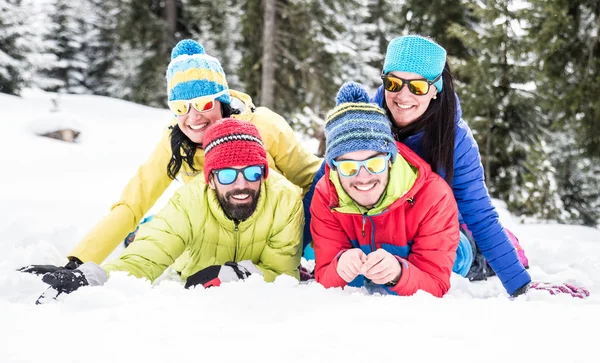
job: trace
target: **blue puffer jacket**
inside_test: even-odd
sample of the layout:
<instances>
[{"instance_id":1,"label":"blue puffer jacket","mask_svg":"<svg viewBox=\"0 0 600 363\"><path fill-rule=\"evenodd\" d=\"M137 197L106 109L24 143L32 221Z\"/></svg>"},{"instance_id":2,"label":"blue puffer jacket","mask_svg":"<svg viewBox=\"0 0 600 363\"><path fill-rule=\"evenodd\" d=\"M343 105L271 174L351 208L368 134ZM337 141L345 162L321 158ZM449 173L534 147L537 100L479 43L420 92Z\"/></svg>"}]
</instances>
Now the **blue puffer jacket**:
<instances>
[{"instance_id":1,"label":"blue puffer jacket","mask_svg":"<svg viewBox=\"0 0 600 363\"><path fill-rule=\"evenodd\" d=\"M516 251L503 227L499 221L499 215L493 205L484 181L484 173L477 144L468 125L461 117L462 113L459 102L457 97L457 118L454 158L454 175L452 183L452 188L458 205L460 222L465 223L471 232L480 250L500 279L507 292L511 295L518 289L531 281L531 277L518 259ZM421 147L423 134L422 132L409 137L402 142L422 157ZM372 101L382 106L383 102L383 88L380 87ZM438 173L444 178L444 172Z\"/></svg>"}]
</instances>

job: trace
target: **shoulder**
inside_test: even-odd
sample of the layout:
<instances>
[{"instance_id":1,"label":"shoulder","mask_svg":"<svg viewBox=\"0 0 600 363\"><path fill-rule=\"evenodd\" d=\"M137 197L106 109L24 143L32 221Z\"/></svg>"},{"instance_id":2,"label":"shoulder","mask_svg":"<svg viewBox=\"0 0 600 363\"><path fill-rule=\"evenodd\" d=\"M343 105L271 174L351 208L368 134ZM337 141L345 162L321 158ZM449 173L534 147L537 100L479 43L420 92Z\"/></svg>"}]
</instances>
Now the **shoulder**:
<instances>
[{"instance_id":1,"label":"shoulder","mask_svg":"<svg viewBox=\"0 0 600 363\"><path fill-rule=\"evenodd\" d=\"M259 128L263 127L269 130L274 130L272 129L278 130L283 128L288 129L290 127L286 120L282 116L266 107L256 107L251 122L255 124Z\"/></svg>"},{"instance_id":2,"label":"shoulder","mask_svg":"<svg viewBox=\"0 0 600 363\"><path fill-rule=\"evenodd\" d=\"M268 196L268 199L274 204L280 205L281 204L288 204L292 205L302 200L302 190L276 171L270 168L269 174L265 182L265 192Z\"/></svg>"},{"instance_id":3,"label":"shoulder","mask_svg":"<svg viewBox=\"0 0 600 363\"><path fill-rule=\"evenodd\" d=\"M466 159L470 160L467 162L472 162L473 157L477 156L478 159L479 155L479 149L477 143L469 126L463 119L459 119L456 124L455 146L454 155L454 160L456 165L459 162L466 156L471 156Z\"/></svg>"},{"instance_id":4,"label":"shoulder","mask_svg":"<svg viewBox=\"0 0 600 363\"><path fill-rule=\"evenodd\" d=\"M435 173L429 173L421 185L415 196L415 200L419 201L414 205L425 211L441 210L445 213L452 214L457 213L458 209L453 190L452 189L445 180Z\"/></svg>"},{"instance_id":5,"label":"shoulder","mask_svg":"<svg viewBox=\"0 0 600 363\"><path fill-rule=\"evenodd\" d=\"M171 202L172 202L185 208L198 206L202 208L204 202L208 187L204 180L203 174L201 174L179 188L175 192L171 198Z\"/></svg>"}]
</instances>

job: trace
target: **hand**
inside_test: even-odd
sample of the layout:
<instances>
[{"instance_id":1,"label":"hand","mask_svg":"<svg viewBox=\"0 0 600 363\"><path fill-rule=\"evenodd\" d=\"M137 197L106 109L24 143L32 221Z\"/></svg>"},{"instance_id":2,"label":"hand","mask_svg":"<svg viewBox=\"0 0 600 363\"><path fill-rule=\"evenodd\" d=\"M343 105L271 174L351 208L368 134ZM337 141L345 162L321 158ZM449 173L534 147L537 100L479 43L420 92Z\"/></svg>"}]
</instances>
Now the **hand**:
<instances>
[{"instance_id":1,"label":"hand","mask_svg":"<svg viewBox=\"0 0 600 363\"><path fill-rule=\"evenodd\" d=\"M48 273L51 273L66 269L67 268L63 267L52 265L29 265L18 269L17 271L28 273L31 273L37 275L44 275Z\"/></svg>"},{"instance_id":2,"label":"hand","mask_svg":"<svg viewBox=\"0 0 600 363\"><path fill-rule=\"evenodd\" d=\"M588 297L590 294L588 290L584 288L574 286L570 284L564 283L554 284L543 282L533 282L529 285L528 289L541 290L548 291L551 295L566 294L573 296L572 297L582 298Z\"/></svg>"},{"instance_id":3,"label":"hand","mask_svg":"<svg viewBox=\"0 0 600 363\"><path fill-rule=\"evenodd\" d=\"M401 267L400 263L396 257L383 249L379 249L368 255L365 262L362 267L361 272L368 279L377 284L386 284L394 281L397 283L401 273Z\"/></svg>"},{"instance_id":4,"label":"hand","mask_svg":"<svg viewBox=\"0 0 600 363\"><path fill-rule=\"evenodd\" d=\"M357 248L353 248L346 251L341 254L339 258L336 271L341 278L348 283L354 280L361 272L360 272L363 265L366 261L367 257L361 249Z\"/></svg>"},{"instance_id":5,"label":"hand","mask_svg":"<svg viewBox=\"0 0 600 363\"><path fill-rule=\"evenodd\" d=\"M234 262L227 262L223 265L212 265L201 270L188 277L185 286L186 289L197 285L201 285L205 288L216 286L220 286L221 283L242 280L248 277L253 273L262 275L261 271L249 260L245 260L238 263Z\"/></svg>"},{"instance_id":6,"label":"hand","mask_svg":"<svg viewBox=\"0 0 600 363\"><path fill-rule=\"evenodd\" d=\"M43 276L42 280L60 293L70 293L76 290L80 287L89 285L94 286L102 285L107 281L108 277L107 273L101 267L94 263L90 262L83 264L76 269L72 270L62 267L55 271L47 273Z\"/></svg>"},{"instance_id":7,"label":"hand","mask_svg":"<svg viewBox=\"0 0 600 363\"><path fill-rule=\"evenodd\" d=\"M69 262L63 267L52 265L28 265L17 270L23 272L30 273L38 275L44 275L48 273L56 272L64 269L73 270L77 268L84 263L76 257L72 256L68 258Z\"/></svg>"},{"instance_id":8,"label":"hand","mask_svg":"<svg viewBox=\"0 0 600 363\"><path fill-rule=\"evenodd\" d=\"M68 294L76 290L80 287L89 285L89 284L82 271L78 270L70 270L65 268L61 268L61 269L54 272L49 272L43 276L42 281L46 283L60 293L64 293Z\"/></svg>"},{"instance_id":9,"label":"hand","mask_svg":"<svg viewBox=\"0 0 600 363\"><path fill-rule=\"evenodd\" d=\"M72 270L76 269L77 268L83 264L83 262L78 258L73 256L69 256L68 258L69 262L65 265L65 268Z\"/></svg>"}]
</instances>

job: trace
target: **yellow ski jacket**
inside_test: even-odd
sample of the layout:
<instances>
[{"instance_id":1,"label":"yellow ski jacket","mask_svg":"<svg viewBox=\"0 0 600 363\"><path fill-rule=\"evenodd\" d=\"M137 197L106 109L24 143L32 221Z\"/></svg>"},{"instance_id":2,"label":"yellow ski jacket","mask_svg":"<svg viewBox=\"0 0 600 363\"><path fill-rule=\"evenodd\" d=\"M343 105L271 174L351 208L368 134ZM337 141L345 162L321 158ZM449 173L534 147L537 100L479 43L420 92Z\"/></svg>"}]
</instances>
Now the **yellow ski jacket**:
<instances>
[{"instance_id":1,"label":"yellow ski jacket","mask_svg":"<svg viewBox=\"0 0 600 363\"><path fill-rule=\"evenodd\" d=\"M145 215L173 181L167 176L167 166L172 156L170 144L170 130L166 127L161 141L144 164L139 167L136 173L126 186L119 201L112 206L109 214L98 223L68 255L76 257L85 262L93 262L101 264L126 236L136 228ZM231 96L244 103L245 108L240 115L234 115L235 118L248 121L254 124L259 131L267 152L267 156L270 168L281 173L294 184L306 192L321 164L322 160L299 144L293 131L289 125L281 116L265 107L255 108L250 97L243 93L231 90ZM194 156L194 166L199 172L193 172L187 163L183 163L179 175L184 183L190 182L194 177L203 173L204 151L199 149Z\"/></svg>"},{"instance_id":2,"label":"yellow ski jacket","mask_svg":"<svg viewBox=\"0 0 600 363\"><path fill-rule=\"evenodd\" d=\"M161 275L184 251L190 255L181 270L181 278L186 279L194 273L211 265L222 265L228 261L250 260L263 272L265 281L272 282L279 274L287 274L299 279L299 268L301 258L302 232L304 221L301 191L285 178L276 172L270 172L268 178L262 183L256 209L250 217L236 226L233 220L227 218L220 205L215 191L209 188L202 177L195 179L178 190L163 209L149 222L142 225L137 233L135 242L128 247L119 258L104 265L106 272L125 271L135 276L153 281Z\"/></svg>"}]
</instances>

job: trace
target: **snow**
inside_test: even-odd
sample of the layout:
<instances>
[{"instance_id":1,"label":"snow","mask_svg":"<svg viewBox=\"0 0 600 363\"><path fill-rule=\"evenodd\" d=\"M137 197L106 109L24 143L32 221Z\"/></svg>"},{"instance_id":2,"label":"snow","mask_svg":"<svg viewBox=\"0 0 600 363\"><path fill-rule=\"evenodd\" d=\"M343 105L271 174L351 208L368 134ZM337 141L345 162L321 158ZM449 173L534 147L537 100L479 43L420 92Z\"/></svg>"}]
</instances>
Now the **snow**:
<instances>
[{"instance_id":1,"label":"snow","mask_svg":"<svg viewBox=\"0 0 600 363\"><path fill-rule=\"evenodd\" d=\"M0 362L103 362L287 362L364 362L368 361L471 362L599 362L600 357L593 329L600 325L600 230L592 228L552 224L520 224L518 216L510 216L502 202L496 201L503 222L519 237L531 263L530 272L535 280L571 283L589 288L591 296L584 300L535 292L511 301L496 278L473 284L454 274L450 292L441 300L422 292L411 297L371 296L359 289L326 289L315 283L301 285L286 276L269 285L258 278L210 289L184 290L181 284L168 277L155 284L117 273L102 287L86 287L42 306L33 303L46 287L37 276L16 272L17 268L29 264L65 264L65 256L92 226L106 213L136 169L151 153L170 117L170 112L103 97L44 93L40 91L27 91L22 98L0 94L0 110L3 131L0 135L0 166L2 171L0 200ZM70 144L37 136L36 132L69 126L82 132L77 143ZM155 213L181 183L174 183L152 209ZM58 110L51 101L58 96Z\"/></svg>"}]
</instances>

